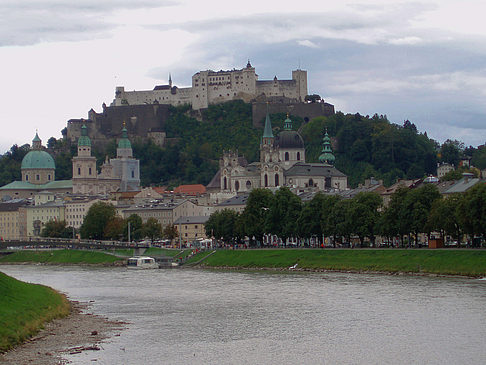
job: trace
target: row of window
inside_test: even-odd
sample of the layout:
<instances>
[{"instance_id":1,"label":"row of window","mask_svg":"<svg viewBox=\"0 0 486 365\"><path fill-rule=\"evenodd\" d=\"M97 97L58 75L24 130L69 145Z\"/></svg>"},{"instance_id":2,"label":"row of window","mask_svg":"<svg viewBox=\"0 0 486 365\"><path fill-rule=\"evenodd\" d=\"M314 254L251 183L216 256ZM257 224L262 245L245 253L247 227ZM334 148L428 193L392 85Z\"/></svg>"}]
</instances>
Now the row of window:
<instances>
[{"instance_id":1,"label":"row of window","mask_svg":"<svg viewBox=\"0 0 486 365\"><path fill-rule=\"evenodd\" d=\"M35 180L38 181L40 181L40 175L38 174L35 175ZM25 175L26 181L29 181L29 174L27 174ZM51 176L49 173L47 177L49 182L50 180L51 182Z\"/></svg>"}]
</instances>

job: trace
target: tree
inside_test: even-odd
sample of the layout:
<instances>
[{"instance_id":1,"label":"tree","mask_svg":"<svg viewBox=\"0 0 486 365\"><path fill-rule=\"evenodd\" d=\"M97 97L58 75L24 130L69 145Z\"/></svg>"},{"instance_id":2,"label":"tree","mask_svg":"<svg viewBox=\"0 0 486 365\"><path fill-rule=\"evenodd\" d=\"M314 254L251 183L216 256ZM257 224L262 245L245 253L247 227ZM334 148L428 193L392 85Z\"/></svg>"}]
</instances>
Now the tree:
<instances>
[{"instance_id":1,"label":"tree","mask_svg":"<svg viewBox=\"0 0 486 365\"><path fill-rule=\"evenodd\" d=\"M448 163L457 167L458 165L464 149L464 145L461 141L447 139L442 145L440 151L441 158L441 162Z\"/></svg>"},{"instance_id":2,"label":"tree","mask_svg":"<svg viewBox=\"0 0 486 365\"><path fill-rule=\"evenodd\" d=\"M475 186L466 192L458 207L458 217L463 228L464 232L472 236L481 236L486 237L486 184L480 183Z\"/></svg>"},{"instance_id":3,"label":"tree","mask_svg":"<svg viewBox=\"0 0 486 365\"><path fill-rule=\"evenodd\" d=\"M82 225L80 229L81 236L82 238L103 239L104 237L104 231L107 224L116 214L115 208L112 204L103 202L97 202L92 205L89 209L85 217Z\"/></svg>"},{"instance_id":4,"label":"tree","mask_svg":"<svg viewBox=\"0 0 486 365\"><path fill-rule=\"evenodd\" d=\"M155 238L159 238L160 237L162 233L162 229L161 225L158 221L158 220L152 217L150 217L145 224L143 224L142 230L143 234L145 237L149 237L152 242L153 242Z\"/></svg>"},{"instance_id":5,"label":"tree","mask_svg":"<svg viewBox=\"0 0 486 365\"><path fill-rule=\"evenodd\" d=\"M125 222L122 218L118 216L113 216L107 223L105 227L103 235L105 239L120 240L123 236L123 231L125 223Z\"/></svg>"},{"instance_id":6,"label":"tree","mask_svg":"<svg viewBox=\"0 0 486 365\"><path fill-rule=\"evenodd\" d=\"M406 219L405 200L410 191L408 187L399 187L391 196L390 201L383 214L380 220L380 230L381 234L389 238L399 235L400 243L402 243L403 236L410 232L409 222Z\"/></svg>"},{"instance_id":7,"label":"tree","mask_svg":"<svg viewBox=\"0 0 486 365\"><path fill-rule=\"evenodd\" d=\"M143 222L141 217L136 214L132 214L126 219L124 227L124 237L127 241L128 239L128 227L130 227L130 240L138 240L142 238L143 234L142 228L143 226Z\"/></svg>"},{"instance_id":8,"label":"tree","mask_svg":"<svg viewBox=\"0 0 486 365\"><path fill-rule=\"evenodd\" d=\"M297 220L297 227L296 232L299 237L307 238L311 238L313 236L322 236L321 220L321 216L325 199L325 195L319 192L311 200L304 204L299 217Z\"/></svg>"},{"instance_id":9,"label":"tree","mask_svg":"<svg viewBox=\"0 0 486 365\"><path fill-rule=\"evenodd\" d=\"M377 229L377 225L380 217L380 213L378 210L382 204L382 199L379 194L372 192L360 192L352 199L351 210L351 216L353 223L353 231L359 238L362 246L363 246L365 237L368 237L374 246L375 236Z\"/></svg>"},{"instance_id":10,"label":"tree","mask_svg":"<svg viewBox=\"0 0 486 365\"><path fill-rule=\"evenodd\" d=\"M263 236L265 232L265 223L267 214L273 198L273 194L270 190L262 188L252 190L248 197L246 206L241 217L241 228L243 233L251 239L251 244L255 244L253 237L258 241L262 242Z\"/></svg>"},{"instance_id":11,"label":"tree","mask_svg":"<svg viewBox=\"0 0 486 365\"><path fill-rule=\"evenodd\" d=\"M309 103L313 103L320 102L321 100L321 96L317 94L314 94L310 95L306 95L305 97L305 101Z\"/></svg>"},{"instance_id":12,"label":"tree","mask_svg":"<svg viewBox=\"0 0 486 365\"><path fill-rule=\"evenodd\" d=\"M443 239L445 235L450 235L459 242L462 234L462 229L460 221L459 207L463 199L463 195L459 194L453 194L445 198L437 199L433 204L428 219L428 224L431 230L436 230L440 232Z\"/></svg>"},{"instance_id":13,"label":"tree","mask_svg":"<svg viewBox=\"0 0 486 365\"><path fill-rule=\"evenodd\" d=\"M179 236L177 228L176 229L175 225L168 225L163 229L162 236L165 238L171 240L171 241L175 239Z\"/></svg>"},{"instance_id":14,"label":"tree","mask_svg":"<svg viewBox=\"0 0 486 365\"><path fill-rule=\"evenodd\" d=\"M297 231L297 221L300 215L302 208L302 203L300 199L286 187L282 187L277 190L270 202L268 214L266 215L265 228L265 232L276 235L281 238L285 245L287 239L295 235Z\"/></svg>"},{"instance_id":15,"label":"tree","mask_svg":"<svg viewBox=\"0 0 486 365\"><path fill-rule=\"evenodd\" d=\"M46 223L42 229L41 234L42 237L65 238L73 238L73 227L68 227L66 221L51 220Z\"/></svg>"},{"instance_id":16,"label":"tree","mask_svg":"<svg viewBox=\"0 0 486 365\"><path fill-rule=\"evenodd\" d=\"M228 209L223 209L223 210L214 212L209 218L205 225L206 236L211 236L224 241L229 242L234 240L234 238L238 236L237 231L237 226L238 213L232 210Z\"/></svg>"}]
</instances>

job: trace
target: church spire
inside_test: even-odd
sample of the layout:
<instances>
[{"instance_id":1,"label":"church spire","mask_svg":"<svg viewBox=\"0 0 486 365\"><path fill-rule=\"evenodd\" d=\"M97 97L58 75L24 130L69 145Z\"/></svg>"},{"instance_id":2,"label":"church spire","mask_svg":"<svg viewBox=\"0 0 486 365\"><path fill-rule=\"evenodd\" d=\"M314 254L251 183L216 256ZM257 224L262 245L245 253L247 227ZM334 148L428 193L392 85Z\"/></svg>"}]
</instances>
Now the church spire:
<instances>
[{"instance_id":1,"label":"church spire","mask_svg":"<svg viewBox=\"0 0 486 365\"><path fill-rule=\"evenodd\" d=\"M268 109L268 102L267 104L267 112L265 121L264 134L263 132L262 143L264 145L269 145L273 144L274 135L273 134L271 122Z\"/></svg>"},{"instance_id":2,"label":"church spire","mask_svg":"<svg viewBox=\"0 0 486 365\"><path fill-rule=\"evenodd\" d=\"M169 83L169 87L172 87L172 84L171 73L169 73L169 81L168 79Z\"/></svg>"},{"instance_id":3,"label":"church spire","mask_svg":"<svg viewBox=\"0 0 486 365\"><path fill-rule=\"evenodd\" d=\"M323 140L323 147L321 153L319 157L319 161L324 164L333 165L335 160L335 157L332 151L331 144L331 140L330 140L326 127L326 131Z\"/></svg>"}]
</instances>

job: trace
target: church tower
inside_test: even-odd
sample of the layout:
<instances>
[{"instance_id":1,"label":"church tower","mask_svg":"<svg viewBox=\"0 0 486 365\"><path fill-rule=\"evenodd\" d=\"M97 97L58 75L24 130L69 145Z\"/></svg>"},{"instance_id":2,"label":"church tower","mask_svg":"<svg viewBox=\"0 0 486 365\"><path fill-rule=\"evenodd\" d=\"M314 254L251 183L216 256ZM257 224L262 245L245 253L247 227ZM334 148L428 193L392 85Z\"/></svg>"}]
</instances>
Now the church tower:
<instances>
[{"instance_id":1,"label":"church tower","mask_svg":"<svg viewBox=\"0 0 486 365\"><path fill-rule=\"evenodd\" d=\"M72 177L73 185L73 194L86 194L93 195L98 193L96 181L97 180L96 157L91 155L91 141L88 136L86 124L81 127L81 135L78 140L77 156L73 157L72 167L73 167Z\"/></svg>"},{"instance_id":2,"label":"church tower","mask_svg":"<svg viewBox=\"0 0 486 365\"><path fill-rule=\"evenodd\" d=\"M271 122L268 111L267 109L264 131L260 146L260 161L261 167L260 171L261 177L260 186L264 188L268 188L281 186L283 183L283 174L282 169L279 164L279 153L278 148L275 144L275 138L273 134Z\"/></svg>"},{"instance_id":3,"label":"church tower","mask_svg":"<svg viewBox=\"0 0 486 365\"><path fill-rule=\"evenodd\" d=\"M119 140L117 150L117 158L110 160L110 164L113 165L113 168L115 176L121 179L120 191L124 192L129 191L140 191L140 173L139 160L133 158L133 152L131 144L128 138L128 132L124 124L122 131L122 138Z\"/></svg>"},{"instance_id":4,"label":"church tower","mask_svg":"<svg viewBox=\"0 0 486 365\"><path fill-rule=\"evenodd\" d=\"M331 141L328 134L327 129L326 130L325 135L323 138L323 147L321 153L319 157L319 161L324 164L332 166L332 164L333 166L335 161L335 157L332 151L331 145Z\"/></svg>"}]
</instances>

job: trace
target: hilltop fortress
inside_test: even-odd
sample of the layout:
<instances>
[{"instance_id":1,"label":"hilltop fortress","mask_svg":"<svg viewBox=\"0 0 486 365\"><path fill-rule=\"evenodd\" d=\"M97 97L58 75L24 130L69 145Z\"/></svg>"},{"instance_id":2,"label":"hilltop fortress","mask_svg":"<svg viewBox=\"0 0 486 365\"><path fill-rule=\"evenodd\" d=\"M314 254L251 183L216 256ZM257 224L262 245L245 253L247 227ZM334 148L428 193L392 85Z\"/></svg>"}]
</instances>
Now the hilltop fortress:
<instances>
[{"instance_id":1,"label":"hilltop fortress","mask_svg":"<svg viewBox=\"0 0 486 365\"><path fill-rule=\"evenodd\" d=\"M180 88L172 85L171 77L169 77L169 84L156 86L153 90L143 91L125 91L124 87L117 87L112 106L152 104L169 104L175 106L185 104L190 104L194 110L207 108L210 104L216 104L232 100L239 99L248 103L259 96L274 97L283 97L296 102L303 102L307 93L307 71L299 69L292 71L292 80L280 80L276 77L272 80L259 81L254 67L248 62L247 66L241 70L217 71L200 71L192 76L192 87Z\"/></svg>"},{"instance_id":2,"label":"hilltop fortress","mask_svg":"<svg viewBox=\"0 0 486 365\"><path fill-rule=\"evenodd\" d=\"M334 114L334 106L323 101L315 103L307 103L305 99L307 92L307 71L298 69L292 71L292 80L278 80L276 76L271 80L259 80L254 68L249 61L245 68L239 70L235 69L227 71L199 71L192 76L192 87L180 88L172 84L171 76L167 85L157 85L153 90L127 91L122 86L116 87L115 97L110 106L103 105L103 110L100 114L91 109L88 113L88 119L70 119L64 133L66 138L74 142L81 136L81 126L87 125L89 135L94 145L103 144L112 139L118 137L124 122L130 138L152 139L156 144L163 146L166 142L165 123L170 115L170 106L191 105L194 113L198 115L200 110L207 108L212 104L217 104L233 100L241 100L252 105L252 118L254 126L261 127L267 112L274 113L289 113L303 118L306 122L318 116L326 116Z\"/></svg>"}]
</instances>

